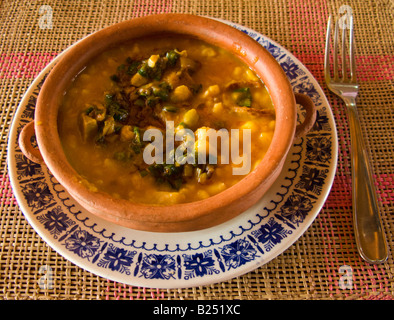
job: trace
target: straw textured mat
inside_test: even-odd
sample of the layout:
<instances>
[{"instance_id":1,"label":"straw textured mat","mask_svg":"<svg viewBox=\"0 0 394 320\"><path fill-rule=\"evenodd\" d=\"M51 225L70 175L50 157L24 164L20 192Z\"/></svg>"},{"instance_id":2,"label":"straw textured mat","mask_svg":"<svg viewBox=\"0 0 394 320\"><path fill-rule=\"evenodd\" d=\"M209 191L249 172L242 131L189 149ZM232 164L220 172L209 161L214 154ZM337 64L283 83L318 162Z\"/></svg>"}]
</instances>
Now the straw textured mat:
<instances>
[{"instance_id":1,"label":"straw textured mat","mask_svg":"<svg viewBox=\"0 0 394 320\"><path fill-rule=\"evenodd\" d=\"M221 0L187 1L178 0L92 1L2 1L0 5L0 107L0 213L0 299L394 299L394 263L392 253L394 246L394 182L394 92L393 88L394 70L393 2L389 0L365 1L294 0L262 1ZM117 22L144 15L164 12L192 13L226 19L251 28L278 42L297 57L309 69L325 91L333 111L338 131L339 147L338 167L331 193L317 218L301 238L281 255L253 272L226 282L187 289L164 290L135 287L107 280L82 269L60 256L41 239L26 220L13 195L7 170L7 141L12 118L23 95L38 73L58 54L84 36ZM358 255L352 229L350 145L349 129L344 104L328 91L323 80L323 63L326 22L329 14L337 15L339 7L345 3L351 7L357 24L358 76L362 84L358 100L362 131L370 154L384 227L391 252L388 261L381 265L368 265ZM49 5L53 11L52 29L39 29L39 7ZM342 290L339 285L340 269L345 264L353 269L353 286ZM39 286L41 266L50 266L54 276L54 285L50 290Z\"/></svg>"}]
</instances>

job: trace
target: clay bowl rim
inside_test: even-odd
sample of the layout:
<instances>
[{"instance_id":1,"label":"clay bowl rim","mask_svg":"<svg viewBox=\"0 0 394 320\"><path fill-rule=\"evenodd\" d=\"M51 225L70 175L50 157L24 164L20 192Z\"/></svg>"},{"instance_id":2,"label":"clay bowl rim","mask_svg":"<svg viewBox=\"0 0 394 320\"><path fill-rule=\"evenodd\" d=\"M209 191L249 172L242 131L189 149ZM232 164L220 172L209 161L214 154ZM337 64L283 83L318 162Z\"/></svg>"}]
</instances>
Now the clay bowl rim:
<instances>
[{"instance_id":1,"label":"clay bowl rim","mask_svg":"<svg viewBox=\"0 0 394 320\"><path fill-rule=\"evenodd\" d=\"M271 54L253 39L240 31L219 21L204 17L187 14L158 14L124 21L105 28L88 36L69 48L52 70L45 81L38 97L35 115L35 127L37 142L45 163L51 172L63 187L81 204L85 203L106 215L117 219L144 222L169 223L195 220L223 207L230 206L239 201L248 201L248 196L264 182L273 183L272 178L277 176L278 170L280 170L294 139L296 124L296 105L293 91L285 73ZM218 194L203 200L170 205L137 204L125 199L116 199L105 193L90 191L78 181L79 175L69 163L62 148L57 126L58 107L61 99L70 82L82 70L89 58L122 41L126 37L130 39L147 35L153 33L172 33L193 36L231 51L250 66L261 78L267 86L276 110L276 126L271 144L262 162L251 172L236 184ZM286 113L277 111L286 110Z\"/></svg>"}]
</instances>

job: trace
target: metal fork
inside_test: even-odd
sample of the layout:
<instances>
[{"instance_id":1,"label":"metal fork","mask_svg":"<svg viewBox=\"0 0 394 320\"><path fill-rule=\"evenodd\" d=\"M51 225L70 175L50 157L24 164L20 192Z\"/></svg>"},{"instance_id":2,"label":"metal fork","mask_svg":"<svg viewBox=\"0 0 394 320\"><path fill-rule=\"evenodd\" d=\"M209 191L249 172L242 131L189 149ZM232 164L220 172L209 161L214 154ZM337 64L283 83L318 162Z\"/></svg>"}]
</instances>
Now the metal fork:
<instances>
[{"instance_id":1,"label":"metal fork","mask_svg":"<svg viewBox=\"0 0 394 320\"><path fill-rule=\"evenodd\" d=\"M368 155L364 144L357 111L356 100L359 88L356 77L356 66L354 49L353 20L353 15L346 20L347 26L342 25L342 43L341 47L342 65L342 75L340 78L338 67L338 62L339 22L343 23L343 19L335 23L335 27L333 51L333 77L331 77L330 66L330 45L331 23L331 16L329 17L327 29L324 66L325 78L328 88L342 99L346 103L349 122L351 142L352 176L352 203L353 209L354 231L358 250L362 258L369 263L383 263L388 258L388 253L387 244L382 226L381 219L376 198L376 191L373 184L371 168L368 159ZM350 63L349 71L347 68L346 57L347 28L350 29L349 57Z\"/></svg>"}]
</instances>

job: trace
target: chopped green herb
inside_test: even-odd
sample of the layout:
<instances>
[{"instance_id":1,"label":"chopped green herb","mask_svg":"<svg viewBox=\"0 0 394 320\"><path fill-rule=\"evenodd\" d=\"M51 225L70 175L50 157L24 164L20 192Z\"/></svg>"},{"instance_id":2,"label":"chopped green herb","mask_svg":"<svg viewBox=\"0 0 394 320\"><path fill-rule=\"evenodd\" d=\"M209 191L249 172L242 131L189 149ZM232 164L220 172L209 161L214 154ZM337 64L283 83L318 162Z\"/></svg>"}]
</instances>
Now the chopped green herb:
<instances>
[{"instance_id":1,"label":"chopped green herb","mask_svg":"<svg viewBox=\"0 0 394 320\"><path fill-rule=\"evenodd\" d=\"M154 86L152 89L154 95L159 98L163 101L167 101L169 97L169 91L167 87L168 86L162 86L158 87Z\"/></svg>"},{"instance_id":2,"label":"chopped green herb","mask_svg":"<svg viewBox=\"0 0 394 320\"><path fill-rule=\"evenodd\" d=\"M139 107L143 107L145 104L144 100L140 98L138 100L137 98L134 102L134 106L135 105Z\"/></svg>"},{"instance_id":3,"label":"chopped green herb","mask_svg":"<svg viewBox=\"0 0 394 320\"><path fill-rule=\"evenodd\" d=\"M134 125L133 131L135 134L135 139L139 145L140 143L141 145L141 136L139 127L135 126Z\"/></svg>"},{"instance_id":4,"label":"chopped green herb","mask_svg":"<svg viewBox=\"0 0 394 320\"><path fill-rule=\"evenodd\" d=\"M166 56L167 60L169 65L171 66L175 66L176 63L179 58L180 55L174 50L172 50L168 52L167 51Z\"/></svg>"},{"instance_id":5,"label":"chopped green herb","mask_svg":"<svg viewBox=\"0 0 394 320\"><path fill-rule=\"evenodd\" d=\"M95 109L93 108L95 107L91 106L85 110L85 114L88 115Z\"/></svg>"},{"instance_id":6,"label":"chopped green herb","mask_svg":"<svg viewBox=\"0 0 394 320\"><path fill-rule=\"evenodd\" d=\"M122 64L117 67L117 71L124 71L126 69L126 65L124 64Z\"/></svg>"},{"instance_id":7,"label":"chopped green herb","mask_svg":"<svg viewBox=\"0 0 394 320\"><path fill-rule=\"evenodd\" d=\"M147 63L144 62L138 70L138 73L142 76L147 78L149 75L149 70L150 68Z\"/></svg>"},{"instance_id":8,"label":"chopped green herb","mask_svg":"<svg viewBox=\"0 0 394 320\"><path fill-rule=\"evenodd\" d=\"M138 68L140 64L140 62L136 61L132 61L134 62L131 62L127 69L127 74L131 76L135 74L138 70Z\"/></svg>"},{"instance_id":9,"label":"chopped green herb","mask_svg":"<svg viewBox=\"0 0 394 320\"><path fill-rule=\"evenodd\" d=\"M114 155L114 157L116 160L123 161L126 159L126 156L124 152L116 152Z\"/></svg>"},{"instance_id":10,"label":"chopped green herb","mask_svg":"<svg viewBox=\"0 0 394 320\"><path fill-rule=\"evenodd\" d=\"M143 177L144 177L148 175L150 173L146 170L140 170L139 172L142 178Z\"/></svg>"},{"instance_id":11,"label":"chopped green herb","mask_svg":"<svg viewBox=\"0 0 394 320\"><path fill-rule=\"evenodd\" d=\"M168 112L175 113L179 110L178 109L177 107L168 105L169 106L164 106L163 109L163 111Z\"/></svg>"},{"instance_id":12,"label":"chopped green herb","mask_svg":"<svg viewBox=\"0 0 394 320\"><path fill-rule=\"evenodd\" d=\"M149 171L158 183L162 183L167 182L174 190L179 190L182 185L183 181L183 172L184 166L177 166L174 164L154 164L148 167Z\"/></svg>"},{"instance_id":13,"label":"chopped green herb","mask_svg":"<svg viewBox=\"0 0 394 320\"><path fill-rule=\"evenodd\" d=\"M115 82L119 82L120 80L120 79L117 75L113 74L115 75L111 75L110 78L111 80Z\"/></svg>"},{"instance_id":14,"label":"chopped green herb","mask_svg":"<svg viewBox=\"0 0 394 320\"><path fill-rule=\"evenodd\" d=\"M245 107L251 107L252 101L252 96L249 87L243 87L245 88L240 88L233 91L234 95L237 105Z\"/></svg>"}]
</instances>

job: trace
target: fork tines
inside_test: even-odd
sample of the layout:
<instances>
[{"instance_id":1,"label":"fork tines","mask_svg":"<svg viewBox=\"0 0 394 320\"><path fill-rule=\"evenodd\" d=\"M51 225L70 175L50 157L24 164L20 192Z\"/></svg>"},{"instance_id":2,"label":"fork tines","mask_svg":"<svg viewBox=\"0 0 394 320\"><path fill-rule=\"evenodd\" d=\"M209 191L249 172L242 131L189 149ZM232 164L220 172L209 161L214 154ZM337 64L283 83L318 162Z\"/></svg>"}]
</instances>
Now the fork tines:
<instances>
[{"instance_id":1,"label":"fork tines","mask_svg":"<svg viewBox=\"0 0 394 320\"><path fill-rule=\"evenodd\" d=\"M335 81L340 81L338 80L346 81L348 73L346 63L346 29L350 29L349 54L350 66L350 70L349 77L351 82L356 82L356 64L355 60L353 26L353 15L349 14L351 15L346 16L342 16L335 24L334 36L333 55L333 78L331 77L330 66L330 48L331 28L331 24L332 17L330 16L328 21L326 38L325 57L324 65L325 75L325 79L328 84L331 79ZM341 70L342 78L340 79L338 67L338 56L339 28L343 29L342 30L342 43L340 51L341 51L342 71ZM346 23L343 23L345 19Z\"/></svg>"}]
</instances>

